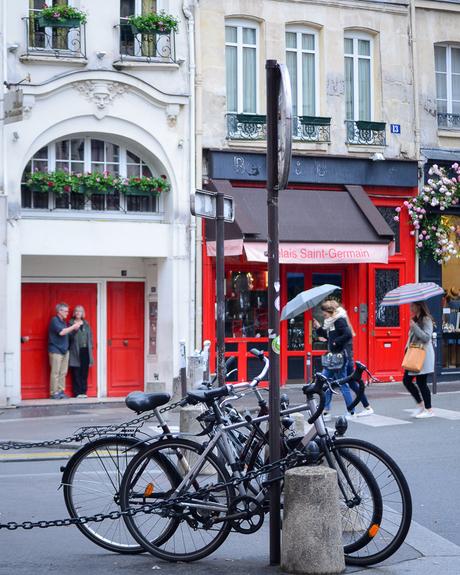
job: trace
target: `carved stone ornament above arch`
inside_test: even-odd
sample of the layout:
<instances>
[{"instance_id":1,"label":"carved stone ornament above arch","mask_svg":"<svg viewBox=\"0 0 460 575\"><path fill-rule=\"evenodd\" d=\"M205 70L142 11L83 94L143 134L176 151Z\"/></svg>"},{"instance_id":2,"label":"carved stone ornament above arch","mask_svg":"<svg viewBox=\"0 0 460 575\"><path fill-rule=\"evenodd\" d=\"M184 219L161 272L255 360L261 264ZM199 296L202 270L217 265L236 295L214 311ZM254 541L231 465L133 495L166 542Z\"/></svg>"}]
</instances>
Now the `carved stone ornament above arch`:
<instances>
[{"instance_id":1,"label":"carved stone ornament above arch","mask_svg":"<svg viewBox=\"0 0 460 575\"><path fill-rule=\"evenodd\" d=\"M101 119L107 114L108 110L115 100L127 93L135 94L156 107L163 109L168 124L172 125L171 110L174 110L175 122L182 106L187 105L190 96L182 94L168 94L156 88L150 84L129 74L119 72L96 70L98 71L79 71L59 76L41 84L24 86L24 94L29 97L31 110L38 100L52 96L55 93L71 88L76 90L90 102L94 105L94 114L96 118Z\"/></svg>"}]
</instances>

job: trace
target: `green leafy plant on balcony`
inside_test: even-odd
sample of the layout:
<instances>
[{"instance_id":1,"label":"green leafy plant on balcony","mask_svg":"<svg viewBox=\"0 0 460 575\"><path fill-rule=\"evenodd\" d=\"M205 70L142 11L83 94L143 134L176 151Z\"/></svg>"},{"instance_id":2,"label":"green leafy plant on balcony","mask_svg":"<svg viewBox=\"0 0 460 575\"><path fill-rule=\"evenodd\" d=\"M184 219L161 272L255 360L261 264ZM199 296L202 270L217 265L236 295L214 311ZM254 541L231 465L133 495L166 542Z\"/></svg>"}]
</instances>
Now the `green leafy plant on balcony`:
<instances>
[{"instance_id":1,"label":"green leafy plant on balcony","mask_svg":"<svg viewBox=\"0 0 460 575\"><path fill-rule=\"evenodd\" d=\"M153 177L146 176L125 178L106 172L73 173L59 170L54 172L44 172L36 171L28 175L25 184L30 191L44 193L52 192L59 195L66 193L76 193L89 196L96 194L102 195L120 193L127 195L159 195L170 190L170 185L165 176Z\"/></svg>"},{"instance_id":2,"label":"green leafy plant on balcony","mask_svg":"<svg viewBox=\"0 0 460 575\"><path fill-rule=\"evenodd\" d=\"M73 174L74 182L74 188L72 191L83 193L86 195L97 194L112 194L119 190L122 180L118 175L114 175L108 172L89 172L82 174Z\"/></svg>"},{"instance_id":3,"label":"green leafy plant on balcony","mask_svg":"<svg viewBox=\"0 0 460 575\"><path fill-rule=\"evenodd\" d=\"M66 4L50 6L44 4L42 9L39 13L39 25L42 27L63 27L70 28L77 27L86 22L86 13L80 10Z\"/></svg>"},{"instance_id":4,"label":"green leafy plant on balcony","mask_svg":"<svg viewBox=\"0 0 460 575\"><path fill-rule=\"evenodd\" d=\"M131 177L125 180L123 185L119 188L121 192L127 195L160 195L160 193L169 191L170 185L165 176L155 177L141 176L143 177Z\"/></svg>"},{"instance_id":5,"label":"green leafy plant on balcony","mask_svg":"<svg viewBox=\"0 0 460 575\"><path fill-rule=\"evenodd\" d=\"M165 13L165 11L159 11L137 16L132 16L128 18L128 22L131 26L135 34L139 33L146 34L168 34L171 32L176 32L178 28L179 20L173 16Z\"/></svg>"},{"instance_id":6,"label":"green leafy plant on balcony","mask_svg":"<svg viewBox=\"0 0 460 575\"><path fill-rule=\"evenodd\" d=\"M31 191L36 192L47 193L51 191L56 194L64 194L62 193L73 191L74 183L74 176L67 172L62 171L48 172L42 172L36 171L29 175L26 181L26 185Z\"/></svg>"}]
</instances>

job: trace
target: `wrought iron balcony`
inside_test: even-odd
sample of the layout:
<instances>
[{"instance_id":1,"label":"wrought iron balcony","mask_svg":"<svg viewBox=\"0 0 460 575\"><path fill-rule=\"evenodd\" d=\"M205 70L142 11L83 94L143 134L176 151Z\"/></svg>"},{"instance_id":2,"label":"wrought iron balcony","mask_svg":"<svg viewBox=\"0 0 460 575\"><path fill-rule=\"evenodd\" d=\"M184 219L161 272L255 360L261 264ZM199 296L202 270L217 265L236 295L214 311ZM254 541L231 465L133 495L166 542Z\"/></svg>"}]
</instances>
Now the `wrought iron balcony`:
<instances>
[{"instance_id":1,"label":"wrought iron balcony","mask_svg":"<svg viewBox=\"0 0 460 575\"><path fill-rule=\"evenodd\" d=\"M346 141L348 144L378 146L386 146L386 123L382 122L360 121L346 120Z\"/></svg>"},{"instance_id":2,"label":"wrought iron balcony","mask_svg":"<svg viewBox=\"0 0 460 575\"><path fill-rule=\"evenodd\" d=\"M120 62L139 61L147 63L176 63L175 48L175 32L144 34L135 32L129 24L122 23L118 26L119 32Z\"/></svg>"},{"instance_id":3,"label":"wrought iron balcony","mask_svg":"<svg viewBox=\"0 0 460 575\"><path fill-rule=\"evenodd\" d=\"M308 142L319 142L326 143L330 142L330 126L331 118L327 117L307 116L295 116L293 119L293 139Z\"/></svg>"},{"instance_id":4,"label":"wrought iron balcony","mask_svg":"<svg viewBox=\"0 0 460 575\"><path fill-rule=\"evenodd\" d=\"M227 135L228 139L243 140L262 140L266 139L266 115L250 114L243 114L227 113Z\"/></svg>"},{"instance_id":5,"label":"wrought iron balcony","mask_svg":"<svg viewBox=\"0 0 460 575\"><path fill-rule=\"evenodd\" d=\"M84 23L74 28L60 27L40 27L38 17L32 16L23 18L26 29L26 56L33 56L40 55L55 58L71 58L86 59L86 28Z\"/></svg>"},{"instance_id":6,"label":"wrought iron balcony","mask_svg":"<svg viewBox=\"0 0 460 575\"><path fill-rule=\"evenodd\" d=\"M438 123L438 127L441 128L453 130L460 130L460 115L457 114L439 113L437 115Z\"/></svg>"}]
</instances>

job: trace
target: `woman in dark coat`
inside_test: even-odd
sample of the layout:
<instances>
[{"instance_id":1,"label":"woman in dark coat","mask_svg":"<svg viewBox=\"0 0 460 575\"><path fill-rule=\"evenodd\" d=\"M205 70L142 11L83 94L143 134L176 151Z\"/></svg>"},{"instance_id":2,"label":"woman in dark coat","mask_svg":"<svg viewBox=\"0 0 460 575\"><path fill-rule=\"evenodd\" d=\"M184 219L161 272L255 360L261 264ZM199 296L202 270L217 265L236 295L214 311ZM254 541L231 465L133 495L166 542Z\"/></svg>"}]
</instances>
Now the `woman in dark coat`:
<instances>
[{"instance_id":1,"label":"woman in dark coat","mask_svg":"<svg viewBox=\"0 0 460 575\"><path fill-rule=\"evenodd\" d=\"M348 324L345 311L341 308L339 308L331 301L326 301L321 304L321 309L325 318L323 327L321 327L318 321L314 319L314 326L318 335L327 338L329 351L335 353L343 353L345 356L345 360L341 369L337 370L331 370L324 368L322 372L326 377L333 379L339 379L346 376L347 356L346 349L351 345L352 339L352 333ZM348 384L343 384L340 389L347 407L353 402L351 391ZM323 416L326 421L331 419L330 411L332 400L332 394L329 389L326 393L326 402ZM354 416L354 410L348 412Z\"/></svg>"},{"instance_id":2,"label":"woman in dark coat","mask_svg":"<svg viewBox=\"0 0 460 575\"><path fill-rule=\"evenodd\" d=\"M83 322L78 331L73 333L70 340L69 366L71 366L73 391L73 395L78 398L87 398L87 384L89 369L93 364L93 341L92 332L88 322L85 319L85 311L83 306L79 305L75 307L70 324L80 320Z\"/></svg>"}]
</instances>

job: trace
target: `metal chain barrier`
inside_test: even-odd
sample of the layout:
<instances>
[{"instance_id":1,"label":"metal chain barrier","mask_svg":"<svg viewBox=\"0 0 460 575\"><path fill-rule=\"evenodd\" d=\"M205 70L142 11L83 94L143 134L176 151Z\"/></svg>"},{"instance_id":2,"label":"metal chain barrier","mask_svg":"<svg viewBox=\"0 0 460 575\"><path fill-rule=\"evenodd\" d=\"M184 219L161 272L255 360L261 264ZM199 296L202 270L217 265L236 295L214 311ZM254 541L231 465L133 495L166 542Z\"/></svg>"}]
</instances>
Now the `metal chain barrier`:
<instances>
[{"instance_id":1,"label":"metal chain barrier","mask_svg":"<svg viewBox=\"0 0 460 575\"><path fill-rule=\"evenodd\" d=\"M73 435L62 439L57 439L40 442L25 443L8 441L0 443L0 451L40 448L43 447L48 447L81 441L106 434L114 433L138 425L142 426L147 421L155 417L155 413L152 412L129 421L117 425L99 426L84 428ZM170 404L159 410L161 414L172 410L181 405L183 400Z\"/></svg>"},{"instance_id":2,"label":"metal chain barrier","mask_svg":"<svg viewBox=\"0 0 460 575\"><path fill-rule=\"evenodd\" d=\"M243 477L235 477L226 482L221 482L209 487L200 489L191 493L186 493L170 500L157 503L145 504L137 508L131 508L125 511L113 511L106 514L97 514L90 516L52 520L43 520L34 522L30 521L19 523L14 522L0 523L0 530L4 529L12 531L20 528L26 530L38 528L60 527L85 524L89 522L101 522L105 520L116 520L124 516L132 516L142 513L154 513L156 509L175 506L179 503L186 502L190 500L195 500L201 496L224 490L230 486L237 486L241 483L251 481L260 475L265 475L276 469L282 471L283 475L275 479L280 481L283 477L285 470L304 461L304 457L299 453L292 453L284 458L274 463L266 465L254 471L247 474Z\"/></svg>"}]
</instances>

